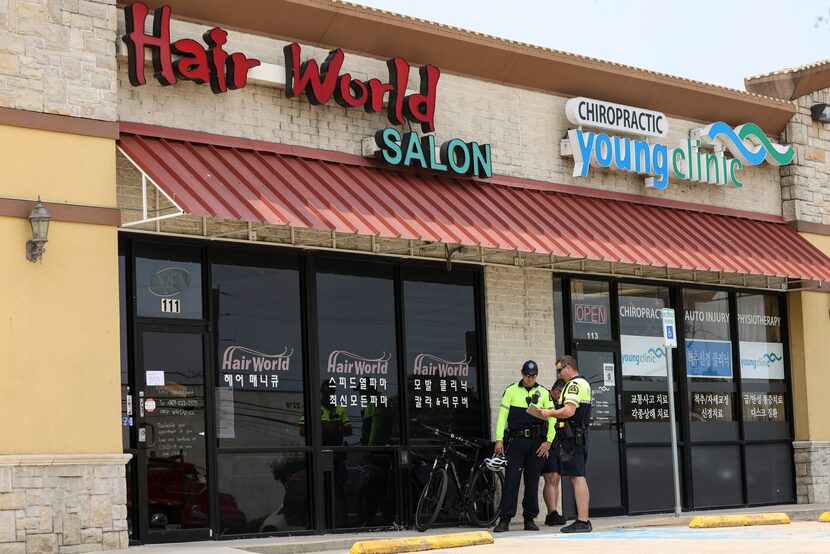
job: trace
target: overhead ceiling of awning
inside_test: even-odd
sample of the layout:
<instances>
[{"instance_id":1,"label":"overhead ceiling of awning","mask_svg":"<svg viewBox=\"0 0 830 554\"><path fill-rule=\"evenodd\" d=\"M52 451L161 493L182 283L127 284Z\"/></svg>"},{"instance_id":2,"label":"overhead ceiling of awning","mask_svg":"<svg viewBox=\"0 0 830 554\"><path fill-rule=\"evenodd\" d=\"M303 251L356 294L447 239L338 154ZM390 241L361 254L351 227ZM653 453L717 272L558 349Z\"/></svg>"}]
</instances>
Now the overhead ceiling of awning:
<instances>
[{"instance_id":1,"label":"overhead ceiling of awning","mask_svg":"<svg viewBox=\"0 0 830 554\"><path fill-rule=\"evenodd\" d=\"M646 266L818 281L830 279L830 259L782 222L597 197L521 185L521 179L495 178L484 181L390 169L352 155L126 123L121 123L120 149L187 215L391 238L402 238L522 252L542 253L560 257Z\"/></svg>"}]
</instances>

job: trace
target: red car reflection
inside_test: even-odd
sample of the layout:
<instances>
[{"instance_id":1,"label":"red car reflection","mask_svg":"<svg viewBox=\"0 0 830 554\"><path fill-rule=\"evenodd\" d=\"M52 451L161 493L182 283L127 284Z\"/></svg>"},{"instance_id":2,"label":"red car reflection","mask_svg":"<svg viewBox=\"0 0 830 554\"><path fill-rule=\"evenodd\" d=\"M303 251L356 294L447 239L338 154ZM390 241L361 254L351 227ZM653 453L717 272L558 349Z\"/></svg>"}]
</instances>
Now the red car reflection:
<instances>
[{"instance_id":1,"label":"red car reflection","mask_svg":"<svg viewBox=\"0 0 830 554\"><path fill-rule=\"evenodd\" d=\"M147 458L149 524L150 530L169 530L183 528L205 528L209 526L208 493L204 472L194 464L182 462L180 457ZM219 492L219 509L220 533L245 533L247 525L245 515L238 507L233 495ZM128 508L132 497L128 486Z\"/></svg>"}]
</instances>

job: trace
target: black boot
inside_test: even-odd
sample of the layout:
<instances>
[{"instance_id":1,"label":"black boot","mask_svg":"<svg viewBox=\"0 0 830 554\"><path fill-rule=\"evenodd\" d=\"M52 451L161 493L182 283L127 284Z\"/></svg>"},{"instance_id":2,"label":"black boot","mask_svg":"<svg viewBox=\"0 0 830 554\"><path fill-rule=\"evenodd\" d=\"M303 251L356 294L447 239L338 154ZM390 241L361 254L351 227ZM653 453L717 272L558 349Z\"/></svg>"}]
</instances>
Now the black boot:
<instances>
[{"instance_id":1,"label":"black boot","mask_svg":"<svg viewBox=\"0 0 830 554\"><path fill-rule=\"evenodd\" d=\"M524 521L524 530L527 531L539 531L539 527L535 524L534 520L530 518L526 518Z\"/></svg>"},{"instance_id":2,"label":"black boot","mask_svg":"<svg viewBox=\"0 0 830 554\"><path fill-rule=\"evenodd\" d=\"M510 519L505 519L503 517L493 530L494 533L497 533L509 531Z\"/></svg>"},{"instance_id":3,"label":"black boot","mask_svg":"<svg viewBox=\"0 0 830 554\"><path fill-rule=\"evenodd\" d=\"M545 526L557 526L566 525L567 521L564 515L559 514L556 509L548 514L545 519Z\"/></svg>"}]
</instances>

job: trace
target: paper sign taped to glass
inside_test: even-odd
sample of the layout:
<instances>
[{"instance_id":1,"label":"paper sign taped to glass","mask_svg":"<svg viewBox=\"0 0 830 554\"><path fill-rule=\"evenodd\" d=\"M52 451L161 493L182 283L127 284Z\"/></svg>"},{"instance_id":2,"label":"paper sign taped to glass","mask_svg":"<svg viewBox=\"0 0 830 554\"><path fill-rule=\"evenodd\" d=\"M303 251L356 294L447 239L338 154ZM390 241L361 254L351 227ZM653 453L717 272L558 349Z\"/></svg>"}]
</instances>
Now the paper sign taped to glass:
<instances>
[{"instance_id":1,"label":"paper sign taped to glass","mask_svg":"<svg viewBox=\"0 0 830 554\"><path fill-rule=\"evenodd\" d=\"M536 405L532 403L528 406L526 412L535 417L544 420L548 419L543 415L542 416L541 409Z\"/></svg>"}]
</instances>

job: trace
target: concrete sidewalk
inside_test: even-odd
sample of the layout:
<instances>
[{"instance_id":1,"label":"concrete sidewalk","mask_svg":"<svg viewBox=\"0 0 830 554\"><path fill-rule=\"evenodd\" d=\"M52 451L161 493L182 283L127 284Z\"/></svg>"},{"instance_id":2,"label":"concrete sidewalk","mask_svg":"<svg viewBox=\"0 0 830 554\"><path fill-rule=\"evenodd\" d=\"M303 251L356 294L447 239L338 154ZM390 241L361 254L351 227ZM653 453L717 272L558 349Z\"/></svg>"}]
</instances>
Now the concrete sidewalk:
<instances>
[{"instance_id":1,"label":"concrete sidewalk","mask_svg":"<svg viewBox=\"0 0 830 554\"><path fill-rule=\"evenodd\" d=\"M355 541L421 536L476 530L468 527L433 528L425 533L409 530L404 531L318 535L297 537L276 537L222 541L211 541L131 547L128 552L136 554L242 554L246 553L269 554L287 554L349 549ZM784 512L794 520L817 520L821 513L830 510L830 504L813 504L791 505L790 504L749 508L684 512L679 518L669 514L607 517L592 519L594 530L664 526L687 526L696 515L719 515L770 512ZM521 517L513 521L510 533L498 536L515 536L535 533L523 531ZM536 521L541 526L542 520L541 515ZM541 527L550 533L553 528Z\"/></svg>"}]
</instances>

